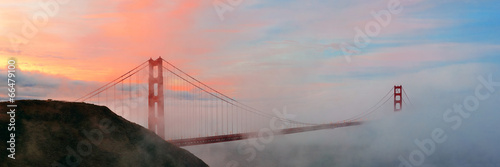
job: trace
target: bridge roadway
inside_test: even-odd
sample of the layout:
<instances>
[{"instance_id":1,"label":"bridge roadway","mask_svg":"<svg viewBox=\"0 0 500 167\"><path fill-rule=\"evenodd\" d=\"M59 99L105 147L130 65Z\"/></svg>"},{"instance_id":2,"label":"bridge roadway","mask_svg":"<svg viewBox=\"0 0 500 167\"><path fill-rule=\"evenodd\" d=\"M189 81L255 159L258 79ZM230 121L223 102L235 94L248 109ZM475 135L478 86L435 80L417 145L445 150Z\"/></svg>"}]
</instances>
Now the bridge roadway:
<instances>
[{"instance_id":1,"label":"bridge roadway","mask_svg":"<svg viewBox=\"0 0 500 167\"><path fill-rule=\"evenodd\" d=\"M223 135L205 137L191 138L184 139L166 140L171 143L180 147L183 146L188 146L206 144L224 142L242 140L250 138L254 138L258 137L258 132L251 132L247 133L242 133ZM324 124L302 127L294 128L290 128L273 131L274 135L281 135L297 133L309 131L313 131L325 129L332 129L336 128L352 126L360 125L363 123L360 121L354 121L352 122Z\"/></svg>"}]
</instances>

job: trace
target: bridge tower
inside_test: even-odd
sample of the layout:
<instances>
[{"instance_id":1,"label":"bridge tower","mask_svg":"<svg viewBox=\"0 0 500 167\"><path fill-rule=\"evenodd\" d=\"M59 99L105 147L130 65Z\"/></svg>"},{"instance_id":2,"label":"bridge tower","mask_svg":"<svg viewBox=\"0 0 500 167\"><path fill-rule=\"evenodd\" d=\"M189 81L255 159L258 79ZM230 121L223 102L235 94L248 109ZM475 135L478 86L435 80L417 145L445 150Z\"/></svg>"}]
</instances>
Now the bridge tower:
<instances>
[{"instance_id":1,"label":"bridge tower","mask_svg":"<svg viewBox=\"0 0 500 167\"><path fill-rule=\"evenodd\" d=\"M148 98L148 129L154 132L159 136L165 139L164 114L164 105L163 82L163 73L162 58L160 57L155 60L150 59L148 62L149 64L149 68L148 91L149 89Z\"/></svg>"},{"instance_id":2,"label":"bridge tower","mask_svg":"<svg viewBox=\"0 0 500 167\"><path fill-rule=\"evenodd\" d=\"M402 110L402 85L397 86L396 84L394 87L394 112L397 112Z\"/></svg>"}]
</instances>

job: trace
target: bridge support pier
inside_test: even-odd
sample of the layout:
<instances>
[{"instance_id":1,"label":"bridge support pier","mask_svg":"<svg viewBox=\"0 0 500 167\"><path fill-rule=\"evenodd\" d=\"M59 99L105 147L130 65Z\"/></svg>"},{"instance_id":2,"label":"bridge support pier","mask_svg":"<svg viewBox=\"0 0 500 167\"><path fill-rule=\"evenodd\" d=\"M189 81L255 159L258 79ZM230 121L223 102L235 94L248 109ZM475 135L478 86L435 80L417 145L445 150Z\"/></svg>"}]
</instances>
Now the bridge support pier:
<instances>
[{"instance_id":1,"label":"bridge support pier","mask_svg":"<svg viewBox=\"0 0 500 167\"><path fill-rule=\"evenodd\" d=\"M149 68L148 91L149 89L148 98L148 129L154 132L159 136L165 140L164 113L164 105L163 82L163 75L162 58L160 57L155 60L150 59L148 63L149 63Z\"/></svg>"}]
</instances>

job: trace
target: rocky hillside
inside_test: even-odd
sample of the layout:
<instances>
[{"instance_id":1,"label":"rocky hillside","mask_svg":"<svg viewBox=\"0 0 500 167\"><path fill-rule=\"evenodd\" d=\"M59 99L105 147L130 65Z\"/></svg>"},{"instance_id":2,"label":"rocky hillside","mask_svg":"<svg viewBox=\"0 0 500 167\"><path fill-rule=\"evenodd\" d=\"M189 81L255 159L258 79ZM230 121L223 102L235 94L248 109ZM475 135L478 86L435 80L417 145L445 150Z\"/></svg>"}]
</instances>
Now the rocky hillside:
<instances>
[{"instance_id":1,"label":"rocky hillside","mask_svg":"<svg viewBox=\"0 0 500 167\"><path fill-rule=\"evenodd\" d=\"M8 113L7 102L0 103L0 142L0 167L23 167L27 166L54 167L78 166L99 167L128 166L137 167L172 166L207 166L204 162L189 152L165 141L153 133L139 125L130 122L115 114L106 107L83 103L79 103L55 101L24 100L16 102L17 106L15 116L15 159L8 158L10 144L5 142L11 140L8 126L11 117Z\"/></svg>"}]
</instances>

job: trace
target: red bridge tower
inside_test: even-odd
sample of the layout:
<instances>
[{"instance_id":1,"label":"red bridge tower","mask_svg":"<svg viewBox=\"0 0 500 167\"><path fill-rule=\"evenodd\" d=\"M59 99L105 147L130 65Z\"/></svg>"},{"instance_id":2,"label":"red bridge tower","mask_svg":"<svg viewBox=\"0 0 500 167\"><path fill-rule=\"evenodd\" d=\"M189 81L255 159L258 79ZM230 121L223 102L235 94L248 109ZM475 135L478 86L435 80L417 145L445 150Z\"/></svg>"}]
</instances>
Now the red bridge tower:
<instances>
[{"instance_id":1,"label":"red bridge tower","mask_svg":"<svg viewBox=\"0 0 500 167\"><path fill-rule=\"evenodd\" d=\"M148 88L149 92L148 99L148 129L154 132L159 136L165 139L164 114L164 108L163 79L163 75L162 58L160 57L155 60L150 59L148 63L149 63L149 71Z\"/></svg>"},{"instance_id":2,"label":"red bridge tower","mask_svg":"<svg viewBox=\"0 0 500 167\"><path fill-rule=\"evenodd\" d=\"M399 86L395 85L394 88L394 110L395 112L403 110L402 109L402 87L400 84Z\"/></svg>"}]
</instances>

